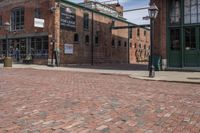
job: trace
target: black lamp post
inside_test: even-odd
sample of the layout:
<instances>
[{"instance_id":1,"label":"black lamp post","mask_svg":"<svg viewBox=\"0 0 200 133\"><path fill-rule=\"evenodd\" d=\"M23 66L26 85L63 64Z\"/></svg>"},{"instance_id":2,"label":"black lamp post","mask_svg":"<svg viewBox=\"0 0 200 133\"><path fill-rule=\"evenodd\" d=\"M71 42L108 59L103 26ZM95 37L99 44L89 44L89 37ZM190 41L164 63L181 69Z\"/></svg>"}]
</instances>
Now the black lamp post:
<instances>
[{"instance_id":1,"label":"black lamp post","mask_svg":"<svg viewBox=\"0 0 200 133\"><path fill-rule=\"evenodd\" d=\"M9 46L8 37L8 33L10 30L10 23L9 22L5 22L4 25L4 26L6 33L6 57L10 56L9 55Z\"/></svg>"},{"instance_id":2,"label":"black lamp post","mask_svg":"<svg viewBox=\"0 0 200 133\"><path fill-rule=\"evenodd\" d=\"M152 3L149 8L148 10L149 14L151 29L151 35L150 40L151 38L151 44L150 44L151 46L150 51L151 49L150 54L149 67L150 65L149 72L149 77L153 78L154 76L155 78L155 68L153 64L153 56L154 40L154 21L156 18L158 14L158 10L159 12L157 5L156 7L155 3Z\"/></svg>"}]
</instances>

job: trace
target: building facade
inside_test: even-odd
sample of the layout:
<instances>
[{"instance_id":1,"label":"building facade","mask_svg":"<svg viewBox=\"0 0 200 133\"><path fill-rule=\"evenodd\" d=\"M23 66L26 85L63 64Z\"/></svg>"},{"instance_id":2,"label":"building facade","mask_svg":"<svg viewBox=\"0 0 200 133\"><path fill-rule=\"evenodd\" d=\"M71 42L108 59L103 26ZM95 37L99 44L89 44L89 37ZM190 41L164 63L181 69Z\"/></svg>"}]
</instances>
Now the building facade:
<instances>
[{"instance_id":1,"label":"building facade","mask_svg":"<svg viewBox=\"0 0 200 133\"><path fill-rule=\"evenodd\" d=\"M188 67L200 67L200 0L152 0L152 2L155 2L159 9L159 14L157 20L156 18L155 27L155 46L154 48L155 52L154 54L162 57L163 61L163 65L169 67L181 68Z\"/></svg>"},{"instance_id":2,"label":"building facade","mask_svg":"<svg viewBox=\"0 0 200 133\"><path fill-rule=\"evenodd\" d=\"M132 30L132 34L129 36L131 36L130 39L130 47L129 52L130 50L129 54L130 56L130 62L131 64L142 63L147 63L149 61L150 51L150 30L145 28L133 28Z\"/></svg>"},{"instance_id":3,"label":"building facade","mask_svg":"<svg viewBox=\"0 0 200 133\"><path fill-rule=\"evenodd\" d=\"M117 8L102 7L110 10L110 13L103 12L95 9L90 8L82 4L77 4L64 0L24 0L16 0L12 1L8 0L4 0L0 2L0 57L6 56L5 55L8 50L11 57L12 55L14 62L21 62L29 58L33 59L33 63L40 64L53 64L56 62L62 64L73 64L108 63L128 63L132 60L129 54L130 35L128 28L123 29L113 30L112 27L125 26L134 25L126 21L123 17L122 8L118 5L111 5ZM9 22L11 25L9 31L5 30L3 26L4 22ZM9 48L7 48L6 38L6 34L8 34L8 42Z\"/></svg>"}]
</instances>

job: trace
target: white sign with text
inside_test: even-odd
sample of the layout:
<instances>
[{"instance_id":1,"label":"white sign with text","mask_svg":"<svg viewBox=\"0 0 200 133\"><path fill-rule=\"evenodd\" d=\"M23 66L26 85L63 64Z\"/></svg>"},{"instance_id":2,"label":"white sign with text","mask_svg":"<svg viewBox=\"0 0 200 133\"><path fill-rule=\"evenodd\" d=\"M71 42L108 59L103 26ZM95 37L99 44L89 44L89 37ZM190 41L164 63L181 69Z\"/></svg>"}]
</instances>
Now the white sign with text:
<instances>
[{"instance_id":1,"label":"white sign with text","mask_svg":"<svg viewBox=\"0 0 200 133\"><path fill-rule=\"evenodd\" d=\"M44 19L34 18L34 27L43 28L44 28Z\"/></svg>"},{"instance_id":2,"label":"white sign with text","mask_svg":"<svg viewBox=\"0 0 200 133\"><path fill-rule=\"evenodd\" d=\"M67 54L73 54L73 44L64 44L64 53Z\"/></svg>"}]
</instances>

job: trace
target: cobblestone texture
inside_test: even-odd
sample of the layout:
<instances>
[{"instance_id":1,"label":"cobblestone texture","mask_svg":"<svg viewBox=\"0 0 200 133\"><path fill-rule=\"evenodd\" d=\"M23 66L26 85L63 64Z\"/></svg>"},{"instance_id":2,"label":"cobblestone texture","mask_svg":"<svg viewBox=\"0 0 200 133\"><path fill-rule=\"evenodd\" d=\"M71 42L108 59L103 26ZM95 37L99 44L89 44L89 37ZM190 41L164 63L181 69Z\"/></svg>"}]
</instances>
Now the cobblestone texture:
<instances>
[{"instance_id":1,"label":"cobblestone texture","mask_svg":"<svg viewBox=\"0 0 200 133\"><path fill-rule=\"evenodd\" d=\"M200 133L200 86L198 85L173 83L150 81L146 81L131 79L126 76L114 75L98 74L71 72L47 71L28 69L0 69L0 133Z\"/></svg>"}]
</instances>

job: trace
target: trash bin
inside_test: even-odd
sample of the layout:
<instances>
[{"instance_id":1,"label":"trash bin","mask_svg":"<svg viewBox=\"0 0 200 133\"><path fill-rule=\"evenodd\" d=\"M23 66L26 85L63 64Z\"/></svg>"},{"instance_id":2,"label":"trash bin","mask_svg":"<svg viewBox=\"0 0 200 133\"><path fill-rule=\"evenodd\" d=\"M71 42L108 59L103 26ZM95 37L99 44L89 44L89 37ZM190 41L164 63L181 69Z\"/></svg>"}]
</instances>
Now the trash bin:
<instances>
[{"instance_id":1,"label":"trash bin","mask_svg":"<svg viewBox=\"0 0 200 133\"><path fill-rule=\"evenodd\" d=\"M153 57L153 64L155 68L156 71L160 71L161 69L161 56L155 55Z\"/></svg>"},{"instance_id":2,"label":"trash bin","mask_svg":"<svg viewBox=\"0 0 200 133\"><path fill-rule=\"evenodd\" d=\"M5 57L4 60L4 67L12 67L12 57Z\"/></svg>"}]
</instances>

